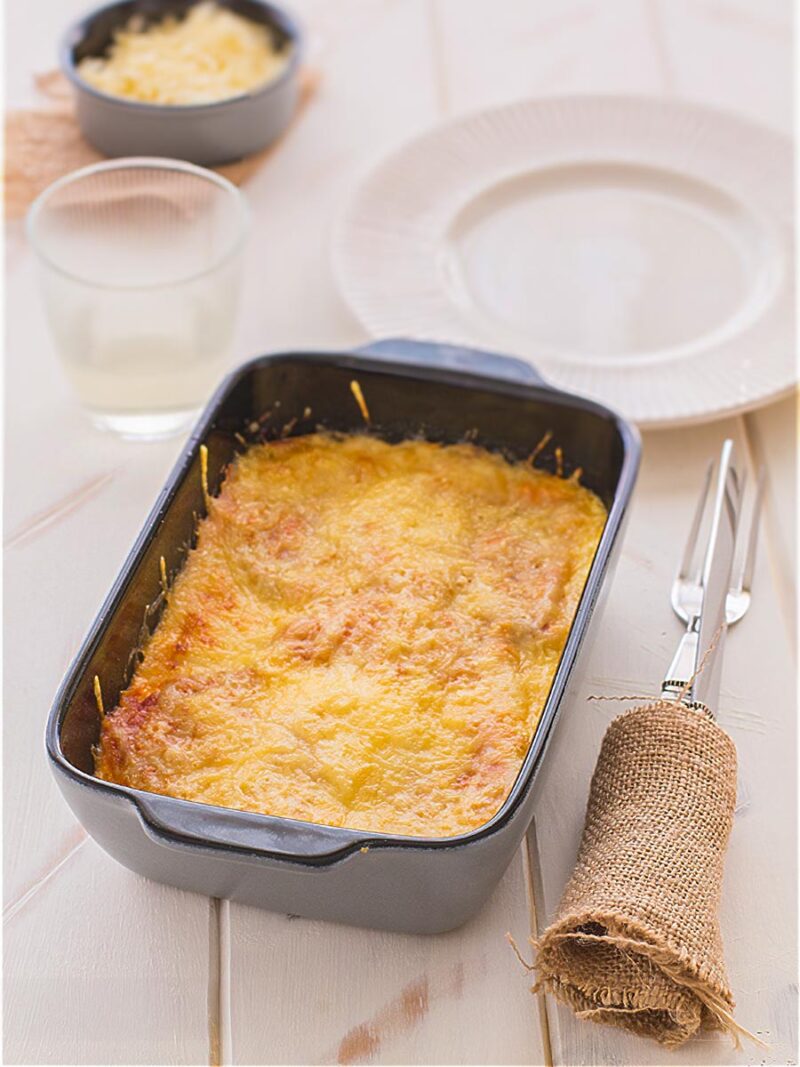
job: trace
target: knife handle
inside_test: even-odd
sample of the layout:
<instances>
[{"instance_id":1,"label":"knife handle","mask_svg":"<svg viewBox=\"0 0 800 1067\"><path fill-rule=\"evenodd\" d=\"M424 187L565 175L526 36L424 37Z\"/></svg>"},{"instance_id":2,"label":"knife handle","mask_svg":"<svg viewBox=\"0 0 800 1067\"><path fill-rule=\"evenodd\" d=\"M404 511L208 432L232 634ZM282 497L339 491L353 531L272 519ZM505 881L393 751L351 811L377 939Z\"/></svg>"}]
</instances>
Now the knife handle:
<instances>
[{"instance_id":1,"label":"knife handle","mask_svg":"<svg viewBox=\"0 0 800 1067\"><path fill-rule=\"evenodd\" d=\"M699 633L699 618L695 617L690 622L679 643L672 661L669 667L661 688L662 696L668 699L679 699L691 701L693 684L697 661Z\"/></svg>"},{"instance_id":2,"label":"knife handle","mask_svg":"<svg viewBox=\"0 0 800 1067\"><path fill-rule=\"evenodd\" d=\"M686 632L679 642L665 679L661 684L661 698L672 701L677 700L696 711L703 711L713 720L714 714L703 701L693 699L695 665L698 661L698 651L700 619L694 617L686 628Z\"/></svg>"}]
</instances>

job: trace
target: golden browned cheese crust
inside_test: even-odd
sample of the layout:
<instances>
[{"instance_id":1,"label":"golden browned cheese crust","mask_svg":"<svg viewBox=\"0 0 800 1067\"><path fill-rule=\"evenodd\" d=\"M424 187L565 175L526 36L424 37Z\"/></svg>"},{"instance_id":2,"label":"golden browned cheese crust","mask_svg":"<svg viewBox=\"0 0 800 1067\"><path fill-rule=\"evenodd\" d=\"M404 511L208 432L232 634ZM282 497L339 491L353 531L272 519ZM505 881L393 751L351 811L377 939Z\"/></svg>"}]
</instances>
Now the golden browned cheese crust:
<instances>
[{"instance_id":1,"label":"golden browned cheese crust","mask_svg":"<svg viewBox=\"0 0 800 1067\"><path fill-rule=\"evenodd\" d=\"M129 687L103 723L95 768L101 779L199 802L332 825L421 836L451 836L482 825L498 810L515 780L551 684L606 517L600 500L577 483L510 463L471 445L441 446L415 440L392 445L373 438L314 435L253 447L236 460L199 530L198 543L169 594L168 606Z\"/></svg>"}]
</instances>

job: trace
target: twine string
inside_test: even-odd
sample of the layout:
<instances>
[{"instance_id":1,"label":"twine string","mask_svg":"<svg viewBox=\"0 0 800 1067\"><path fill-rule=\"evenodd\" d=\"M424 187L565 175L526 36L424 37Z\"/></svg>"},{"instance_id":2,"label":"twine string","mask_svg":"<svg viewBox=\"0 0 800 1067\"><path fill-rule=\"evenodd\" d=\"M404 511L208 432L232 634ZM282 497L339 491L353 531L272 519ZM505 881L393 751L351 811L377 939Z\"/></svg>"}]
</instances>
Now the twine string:
<instances>
[{"instance_id":1,"label":"twine string","mask_svg":"<svg viewBox=\"0 0 800 1067\"><path fill-rule=\"evenodd\" d=\"M615 695L589 694L587 698L590 701L616 701L621 702L644 701L651 703L655 706L665 705L670 707L682 702L693 686L696 680L704 671L710 656L716 647L726 624L722 623L717 629L709 645L695 670L677 695L672 699L666 698L662 695L654 701L652 694Z\"/></svg>"}]
</instances>

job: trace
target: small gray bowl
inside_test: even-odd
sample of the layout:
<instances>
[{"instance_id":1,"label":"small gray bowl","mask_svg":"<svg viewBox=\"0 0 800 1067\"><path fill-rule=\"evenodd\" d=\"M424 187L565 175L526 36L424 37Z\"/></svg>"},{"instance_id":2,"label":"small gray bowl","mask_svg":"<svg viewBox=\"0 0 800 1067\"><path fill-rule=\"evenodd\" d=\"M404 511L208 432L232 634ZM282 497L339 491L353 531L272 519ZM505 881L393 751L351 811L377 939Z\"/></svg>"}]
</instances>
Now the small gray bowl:
<instances>
[{"instance_id":1,"label":"small gray bowl","mask_svg":"<svg viewBox=\"0 0 800 1067\"><path fill-rule=\"evenodd\" d=\"M290 61L278 77L251 92L217 102L194 105L161 105L129 100L98 91L81 77L76 67L84 57L102 55L112 41L113 32L137 14L149 22L159 21L168 14L183 15L196 0L124 0L94 10L69 28L60 44L60 65L75 89L77 118L86 140L106 156L164 156L209 166L235 161L265 148L286 129L296 108L302 37L298 24L287 12L262 0L215 0L220 5L269 28L278 47L291 49Z\"/></svg>"}]
</instances>

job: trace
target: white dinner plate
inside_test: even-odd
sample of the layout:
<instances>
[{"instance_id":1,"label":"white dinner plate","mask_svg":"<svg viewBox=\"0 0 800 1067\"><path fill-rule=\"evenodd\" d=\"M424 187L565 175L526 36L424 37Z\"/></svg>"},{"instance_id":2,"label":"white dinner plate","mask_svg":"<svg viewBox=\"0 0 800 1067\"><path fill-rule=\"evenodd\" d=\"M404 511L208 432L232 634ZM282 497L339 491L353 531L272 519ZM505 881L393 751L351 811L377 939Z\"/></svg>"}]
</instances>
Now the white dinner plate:
<instances>
[{"instance_id":1,"label":"white dinner plate","mask_svg":"<svg viewBox=\"0 0 800 1067\"><path fill-rule=\"evenodd\" d=\"M790 390L795 381L792 263L792 149L783 136L737 116L685 102L640 97L578 96L525 101L457 118L408 142L370 173L341 218L333 239L334 268L344 297L372 335L413 337L471 344L521 356L537 366L553 384L598 398L645 426L681 425L746 410Z\"/></svg>"}]
</instances>

